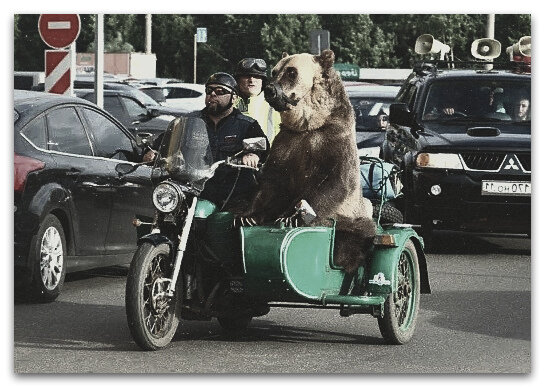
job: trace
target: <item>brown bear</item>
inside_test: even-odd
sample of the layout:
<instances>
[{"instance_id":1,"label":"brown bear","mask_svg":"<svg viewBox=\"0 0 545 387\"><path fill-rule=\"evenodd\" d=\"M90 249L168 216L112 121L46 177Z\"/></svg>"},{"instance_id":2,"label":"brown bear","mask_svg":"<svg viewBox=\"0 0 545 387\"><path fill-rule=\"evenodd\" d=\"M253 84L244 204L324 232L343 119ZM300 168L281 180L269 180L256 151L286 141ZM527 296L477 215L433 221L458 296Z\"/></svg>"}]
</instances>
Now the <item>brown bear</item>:
<instances>
[{"instance_id":1,"label":"brown bear","mask_svg":"<svg viewBox=\"0 0 545 387\"><path fill-rule=\"evenodd\" d=\"M316 212L317 216L310 225L331 225L330 219L336 219L336 232L334 258L336 263L350 273L354 272L364 261L377 229L372 218L372 204L362 196L360 181L359 159L357 154L354 113L339 75L333 68L334 54L331 50L325 50L318 56L304 53L291 56L285 53L283 57L273 69L271 83L265 88L265 96L270 105L280 112L281 119L280 132L275 138L263 169L259 188L248 212L243 216L261 224L292 216L296 204L304 198Z\"/></svg>"}]
</instances>

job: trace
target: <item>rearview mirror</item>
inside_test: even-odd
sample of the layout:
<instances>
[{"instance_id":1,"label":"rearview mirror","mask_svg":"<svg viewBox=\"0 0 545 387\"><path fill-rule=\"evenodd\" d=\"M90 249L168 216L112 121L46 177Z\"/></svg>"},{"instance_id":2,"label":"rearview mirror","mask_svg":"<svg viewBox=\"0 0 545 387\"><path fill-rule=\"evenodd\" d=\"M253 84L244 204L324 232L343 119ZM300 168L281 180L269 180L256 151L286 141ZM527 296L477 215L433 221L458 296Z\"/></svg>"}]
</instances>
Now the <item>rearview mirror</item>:
<instances>
[{"instance_id":1,"label":"rearview mirror","mask_svg":"<svg viewBox=\"0 0 545 387\"><path fill-rule=\"evenodd\" d=\"M243 142L243 149L246 151L263 151L267 149L267 142L265 137L255 137L253 138L244 139Z\"/></svg>"},{"instance_id":2,"label":"rearview mirror","mask_svg":"<svg viewBox=\"0 0 545 387\"><path fill-rule=\"evenodd\" d=\"M135 136L136 143L138 147L143 147L149 145L152 134L148 132L144 132L136 131Z\"/></svg>"},{"instance_id":3,"label":"rearview mirror","mask_svg":"<svg viewBox=\"0 0 545 387\"><path fill-rule=\"evenodd\" d=\"M410 109L406 103L392 103L390 106L390 112L389 117L390 123L396 124L404 126L411 126L412 122L412 118Z\"/></svg>"}]
</instances>

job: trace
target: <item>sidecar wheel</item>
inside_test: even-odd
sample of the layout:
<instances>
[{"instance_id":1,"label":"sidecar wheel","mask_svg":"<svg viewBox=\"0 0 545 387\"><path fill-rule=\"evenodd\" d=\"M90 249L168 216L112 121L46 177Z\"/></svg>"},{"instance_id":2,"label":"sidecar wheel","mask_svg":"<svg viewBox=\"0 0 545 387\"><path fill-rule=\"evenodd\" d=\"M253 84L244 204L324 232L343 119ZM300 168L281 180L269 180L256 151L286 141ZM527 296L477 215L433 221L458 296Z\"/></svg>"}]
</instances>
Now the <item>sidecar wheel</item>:
<instances>
[{"instance_id":1,"label":"sidecar wheel","mask_svg":"<svg viewBox=\"0 0 545 387\"><path fill-rule=\"evenodd\" d=\"M379 329L384 339L390 344L405 344L411 339L415 331L420 299L420 278L417 251L411 240L406 242L399 258L395 274L392 282L392 294L389 295L384 306L384 317L379 317L378 320Z\"/></svg>"},{"instance_id":2,"label":"sidecar wheel","mask_svg":"<svg viewBox=\"0 0 545 387\"><path fill-rule=\"evenodd\" d=\"M167 346L171 341L176 331L179 321L179 304L176 299L177 289L173 299L166 298L165 293L168 283L163 280L171 277L173 269L173 263L170 257L168 244L161 244L154 246L149 243L143 243L135 253L128 272L126 288L126 315L131 334L136 343L144 350L156 350Z\"/></svg>"},{"instance_id":3,"label":"sidecar wheel","mask_svg":"<svg viewBox=\"0 0 545 387\"><path fill-rule=\"evenodd\" d=\"M252 319L252 316L238 316L236 317L218 317L218 321L225 333L232 335L236 335L241 333L245 331L249 325Z\"/></svg>"}]
</instances>

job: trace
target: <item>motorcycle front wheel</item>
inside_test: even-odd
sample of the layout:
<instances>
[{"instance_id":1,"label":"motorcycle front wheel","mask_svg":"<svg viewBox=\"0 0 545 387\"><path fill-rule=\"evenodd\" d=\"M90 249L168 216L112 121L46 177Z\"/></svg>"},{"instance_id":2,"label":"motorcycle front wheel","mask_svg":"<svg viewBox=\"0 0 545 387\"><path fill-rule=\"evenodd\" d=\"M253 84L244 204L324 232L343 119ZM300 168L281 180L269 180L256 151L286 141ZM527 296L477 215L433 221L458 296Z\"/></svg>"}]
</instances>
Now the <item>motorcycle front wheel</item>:
<instances>
[{"instance_id":1,"label":"motorcycle front wheel","mask_svg":"<svg viewBox=\"0 0 545 387\"><path fill-rule=\"evenodd\" d=\"M178 290L173 298L167 297L166 292L169 283L168 279L172 277L173 267L173 262L170 256L170 250L168 245L164 243L156 246L150 243L144 242L138 248L131 263L127 278L125 299L127 320L131 334L136 343L144 350L157 350L169 345L176 331L179 321L179 304L176 299Z\"/></svg>"}]
</instances>

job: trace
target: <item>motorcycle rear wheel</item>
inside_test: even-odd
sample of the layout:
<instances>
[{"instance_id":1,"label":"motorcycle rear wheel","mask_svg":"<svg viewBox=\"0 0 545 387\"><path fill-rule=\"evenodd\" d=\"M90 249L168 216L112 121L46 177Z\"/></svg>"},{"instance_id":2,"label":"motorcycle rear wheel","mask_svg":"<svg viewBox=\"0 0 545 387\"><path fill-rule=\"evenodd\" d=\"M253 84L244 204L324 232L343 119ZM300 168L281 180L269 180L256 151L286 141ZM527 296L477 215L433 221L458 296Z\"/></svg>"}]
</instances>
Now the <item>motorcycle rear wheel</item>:
<instances>
[{"instance_id":1,"label":"motorcycle rear wheel","mask_svg":"<svg viewBox=\"0 0 545 387\"><path fill-rule=\"evenodd\" d=\"M164 297L168 283L162 280L172 277L173 265L169 252L169 246L163 243L156 246L146 242L141 244L135 253L127 276L126 291L126 315L131 334L136 343L144 350L157 350L165 347L170 343L176 331L179 321L179 303L176 299L178 292L176 290L174 298Z\"/></svg>"}]
</instances>

